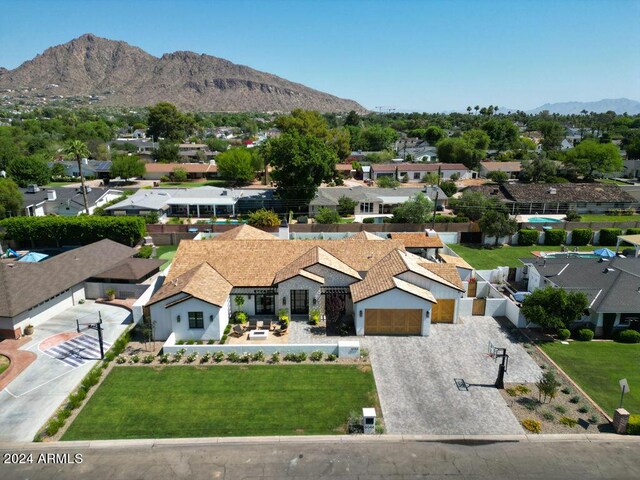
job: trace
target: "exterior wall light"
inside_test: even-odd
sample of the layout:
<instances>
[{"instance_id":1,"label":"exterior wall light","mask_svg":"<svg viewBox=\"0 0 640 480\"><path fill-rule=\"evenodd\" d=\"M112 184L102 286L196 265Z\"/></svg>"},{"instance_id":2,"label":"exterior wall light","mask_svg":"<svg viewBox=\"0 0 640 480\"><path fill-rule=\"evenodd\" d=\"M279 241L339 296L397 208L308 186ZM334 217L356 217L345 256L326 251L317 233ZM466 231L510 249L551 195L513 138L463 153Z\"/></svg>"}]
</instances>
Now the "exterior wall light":
<instances>
[{"instance_id":1,"label":"exterior wall light","mask_svg":"<svg viewBox=\"0 0 640 480\"><path fill-rule=\"evenodd\" d=\"M214 315L210 315L210 322L213 322L214 318Z\"/></svg>"},{"instance_id":2,"label":"exterior wall light","mask_svg":"<svg viewBox=\"0 0 640 480\"><path fill-rule=\"evenodd\" d=\"M181 319L180 315L177 315L176 319L178 324L179 322L180 324Z\"/></svg>"},{"instance_id":3,"label":"exterior wall light","mask_svg":"<svg viewBox=\"0 0 640 480\"><path fill-rule=\"evenodd\" d=\"M317 302L317 299L314 297L312 301L313 306L316 306Z\"/></svg>"},{"instance_id":4,"label":"exterior wall light","mask_svg":"<svg viewBox=\"0 0 640 480\"><path fill-rule=\"evenodd\" d=\"M282 299L282 305L285 306L286 306L286 296L283 296Z\"/></svg>"},{"instance_id":5,"label":"exterior wall light","mask_svg":"<svg viewBox=\"0 0 640 480\"><path fill-rule=\"evenodd\" d=\"M363 316L363 310L359 310L359 317L362 318Z\"/></svg>"},{"instance_id":6,"label":"exterior wall light","mask_svg":"<svg viewBox=\"0 0 640 480\"><path fill-rule=\"evenodd\" d=\"M425 317L427 320L430 316L430 310L426 310Z\"/></svg>"}]
</instances>

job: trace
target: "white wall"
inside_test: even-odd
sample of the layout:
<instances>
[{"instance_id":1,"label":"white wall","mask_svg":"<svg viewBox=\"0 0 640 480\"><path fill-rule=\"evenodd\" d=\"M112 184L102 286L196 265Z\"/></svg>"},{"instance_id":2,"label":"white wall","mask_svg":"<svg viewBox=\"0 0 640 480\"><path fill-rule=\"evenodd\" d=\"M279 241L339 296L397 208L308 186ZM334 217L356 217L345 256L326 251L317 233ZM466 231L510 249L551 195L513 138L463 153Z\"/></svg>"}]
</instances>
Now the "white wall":
<instances>
[{"instance_id":1,"label":"white wall","mask_svg":"<svg viewBox=\"0 0 640 480\"><path fill-rule=\"evenodd\" d=\"M165 278L163 275L158 275L151 283L147 285L147 289L138 299L132 306L132 310L133 324L137 324L143 317L144 312L143 309L146 304L150 299L153 294L159 289L163 282Z\"/></svg>"},{"instance_id":2,"label":"white wall","mask_svg":"<svg viewBox=\"0 0 640 480\"><path fill-rule=\"evenodd\" d=\"M284 307L290 315L291 301L290 290L308 290L308 296L309 310L316 308L320 309L320 288L322 285L299 275L278 284L278 293L276 297L276 313ZM286 305L283 305L282 301L283 297L286 297ZM312 304L315 298L316 305Z\"/></svg>"},{"instance_id":3,"label":"white wall","mask_svg":"<svg viewBox=\"0 0 640 480\"><path fill-rule=\"evenodd\" d=\"M379 295L354 303L354 320L356 331L356 335L361 336L365 335L364 331L366 312L366 308L379 309L420 309L422 312L422 327L421 336L429 336L430 328L431 309L432 305L429 301L421 299L398 289L393 289ZM427 310L429 313L429 318L425 318Z\"/></svg>"},{"instance_id":4,"label":"white wall","mask_svg":"<svg viewBox=\"0 0 640 480\"><path fill-rule=\"evenodd\" d=\"M23 330L28 325L37 326L48 320L58 314L77 304L80 300L85 298L83 283L79 283L67 291L43 304L16 316L13 320L15 326Z\"/></svg>"},{"instance_id":5,"label":"white wall","mask_svg":"<svg viewBox=\"0 0 640 480\"><path fill-rule=\"evenodd\" d=\"M174 332L176 340L218 340L222 337L224 329L229 321L229 299L220 307L192 298L165 309L165 305L176 301L184 295L180 294L169 298L150 306L150 314L152 321L156 322L154 333L156 340L165 340ZM203 329L189 329L188 312L203 312ZM212 315L214 320L209 320ZM180 316L180 322L176 319Z\"/></svg>"},{"instance_id":6,"label":"white wall","mask_svg":"<svg viewBox=\"0 0 640 480\"><path fill-rule=\"evenodd\" d=\"M464 292L461 292L455 289L441 284L412 272L406 272L398 275L398 278L423 288L430 291L436 299L456 299L455 303L454 318L453 322L457 324L459 317L459 301L461 297L465 295Z\"/></svg>"}]
</instances>

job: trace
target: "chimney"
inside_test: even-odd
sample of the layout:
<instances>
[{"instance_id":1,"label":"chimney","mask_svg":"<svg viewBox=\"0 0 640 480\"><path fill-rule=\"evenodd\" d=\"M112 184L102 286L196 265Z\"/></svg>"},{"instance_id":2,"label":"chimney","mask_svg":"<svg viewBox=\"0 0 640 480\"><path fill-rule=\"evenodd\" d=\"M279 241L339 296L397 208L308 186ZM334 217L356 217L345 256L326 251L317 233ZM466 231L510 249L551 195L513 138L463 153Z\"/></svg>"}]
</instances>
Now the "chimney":
<instances>
[{"instance_id":1,"label":"chimney","mask_svg":"<svg viewBox=\"0 0 640 480\"><path fill-rule=\"evenodd\" d=\"M84 165L88 165L88 160L87 158L83 158L82 161L82 162Z\"/></svg>"},{"instance_id":2,"label":"chimney","mask_svg":"<svg viewBox=\"0 0 640 480\"><path fill-rule=\"evenodd\" d=\"M279 227L278 236L278 238L286 240L290 239L289 238L289 229L288 224L285 217L285 219L283 219Z\"/></svg>"},{"instance_id":3,"label":"chimney","mask_svg":"<svg viewBox=\"0 0 640 480\"><path fill-rule=\"evenodd\" d=\"M47 190L47 200L50 201L55 201L57 198L56 191L54 190Z\"/></svg>"}]
</instances>

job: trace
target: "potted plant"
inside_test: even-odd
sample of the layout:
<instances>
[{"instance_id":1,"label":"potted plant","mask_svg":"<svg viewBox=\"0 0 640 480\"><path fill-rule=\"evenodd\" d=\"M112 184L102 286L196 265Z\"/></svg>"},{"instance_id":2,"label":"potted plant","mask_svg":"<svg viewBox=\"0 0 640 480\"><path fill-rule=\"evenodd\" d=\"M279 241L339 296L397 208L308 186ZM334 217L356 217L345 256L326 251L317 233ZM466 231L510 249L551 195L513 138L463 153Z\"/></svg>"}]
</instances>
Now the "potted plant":
<instances>
[{"instance_id":1,"label":"potted plant","mask_svg":"<svg viewBox=\"0 0 640 480\"><path fill-rule=\"evenodd\" d=\"M288 312L285 308L281 308L278 313L278 317L279 321L283 327L287 327L289 325L289 321Z\"/></svg>"},{"instance_id":2,"label":"potted plant","mask_svg":"<svg viewBox=\"0 0 640 480\"><path fill-rule=\"evenodd\" d=\"M106 295L108 300L111 301L112 301L115 299L116 293L115 289L111 288L110 288L105 291L105 295Z\"/></svg>"},{"instance_id":3,"label":"potted plant","mask_svg":"<svg viewBox=\"0 0 640 480\"><path fill-rule=\"evenodd\" d=\"M318 325L320 321L320 313L319 309L311 309L309 313L310 323L314 325Z\"/></svg>"},{"instance_id":4,"label":"potted plant","mask_svg":"<svg viewBox=\"0 0 640 480\"><path fill-rule=\"evenodd\" d=\"M24 330L24 335L32 335L34 331L34 329L33 325L30 324L26 326Z\"/></svg>"}]
</instances>

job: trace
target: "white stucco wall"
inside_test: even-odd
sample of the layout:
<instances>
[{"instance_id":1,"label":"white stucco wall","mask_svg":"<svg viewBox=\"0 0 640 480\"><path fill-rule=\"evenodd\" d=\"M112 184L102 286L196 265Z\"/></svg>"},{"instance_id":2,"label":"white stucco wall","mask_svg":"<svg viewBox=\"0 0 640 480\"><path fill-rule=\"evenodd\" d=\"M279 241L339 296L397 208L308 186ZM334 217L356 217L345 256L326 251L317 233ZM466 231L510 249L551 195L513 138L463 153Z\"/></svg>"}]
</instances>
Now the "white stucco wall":
<instances>
[{"instance_id":1,"label":"white stucco wall","mask_svg":"<svg viewBox=\"0 0 640 480\"><path fill-rule=\"evenodd\" d=\"M23 330L28 325L37 326L69 308L77 304L80 300L85 298L83 283L79 283L60 295L46 302L41 305L20 314L13 318L13 324Z\"/></svg>"},{"instance_id":2,"label":"white stucco wall","mask_svg":"<svg viewBox=\"0 0 640 480\"><path fill-rule=\"evenodd\" d=\"M363 336L364 332L366 312L367 308L378 309L418 309L422 310L422 336L429 336L430 328L431 309L432 305L429 301L421 299L398 289L393 289L388 291L361 301L354 304L354 320L356 331L356 335ZM429 318L425 318L427 310L429 313Z\"/></svg>"},{"instance_id":3,"label":"white stucco wall","mask_svg":"<svg viewBox=\"0 0 640 480\"><path fill-rule=\"evenodd\" d=\"M421 287L431 292L436 299L455 299L454 323L457 323L459 318L459 300L465 296L465 293L439 283L412 272L404 272L397 277L400 279Z\"/></svg>"},{"instance_id":4,"label":"white stucco wall","mask_svg":"<svg viewBox=\"0 0 640 480\"><path fill-rule=\"evenodd\" d=\"M286 309L291 315L291 296L290 294L291 290L308 290L308 296L309 310L316 308L320 309L320 289L322 285L299 275L280 283L278 286L278 293L276 297L276 313L282 308ZM286 296L286 305L283 305L283 300ZM316 305L312 304L315 298Z\"/></svg>"},{"instance_id":5,"label":"white stucco wall","mask_svg":"<svg viewBox=\"0 0 640 480\"><path fill-rule=\"evenodd\" d=\"M174 302L184 295L180 294L169 298L150 306L150 314L152 321L156 322L154 330L156 340L165 340L174 332L176 340L219 340L222 336L225 328L229 321L229 305L228 300L220 307L202 301L194 298L181 302L168 308L164 306ZM203 329L189 329L188 312L203 312ZM176 319L180 316L180 322ZM213 320L209 319L213 315Z\"/></svg>"}]
</instances>

